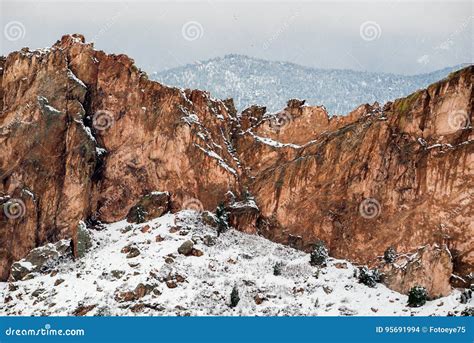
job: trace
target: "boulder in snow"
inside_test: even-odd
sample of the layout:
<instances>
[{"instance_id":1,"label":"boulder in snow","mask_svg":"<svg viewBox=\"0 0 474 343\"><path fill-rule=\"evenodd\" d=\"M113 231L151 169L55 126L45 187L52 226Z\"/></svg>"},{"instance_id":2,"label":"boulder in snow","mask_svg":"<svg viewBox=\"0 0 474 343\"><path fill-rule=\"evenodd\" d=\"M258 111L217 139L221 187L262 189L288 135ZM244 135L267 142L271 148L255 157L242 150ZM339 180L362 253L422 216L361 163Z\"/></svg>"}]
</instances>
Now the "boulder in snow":
<instances>
[{"instance_id":1,"label":"boulder in snow","mask_svg":"<svg viewBox=\"0 0 474 343\"><path fill-rule=\"evenodd\" d=\"M71 256L72 256L71 240L62 240L55 243L49 243L43 246L34 249L23 259L12 264L10 272L10 281L16 281L23 280L27 275L31 275L27 278L30 278L34 273L47 272L52 269L63 260Z\"/></svg>"}]
</instances>

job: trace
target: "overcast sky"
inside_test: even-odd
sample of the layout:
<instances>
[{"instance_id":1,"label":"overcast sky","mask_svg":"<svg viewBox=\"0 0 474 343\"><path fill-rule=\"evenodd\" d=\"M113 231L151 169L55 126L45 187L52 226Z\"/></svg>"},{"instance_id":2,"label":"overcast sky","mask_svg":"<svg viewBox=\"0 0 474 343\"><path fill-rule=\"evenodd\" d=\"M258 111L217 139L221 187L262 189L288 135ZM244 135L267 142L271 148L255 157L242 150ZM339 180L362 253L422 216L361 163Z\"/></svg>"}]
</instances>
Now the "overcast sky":
<instances>
[{"instance_id":1,"label":"overcast sky","mask_svg":"<svg viewBox=\"0 0 474 343\"><path fill-rule=\"evenodd\" d=\"M148 72L161 70L232 53L243 54L264 59L288 61L311 67L349 69L410 74L426 72L462 63L473 63L473 31L473 1L329 1L218 1L214 0L170 2L144 1L54 1L32 0L24 1L1 0L2 55L26 46L33 48L50 46L65 33L82 33L100 49L110 53L125 53L134 58L138 66Z\"/></svg>"}]
</instances>

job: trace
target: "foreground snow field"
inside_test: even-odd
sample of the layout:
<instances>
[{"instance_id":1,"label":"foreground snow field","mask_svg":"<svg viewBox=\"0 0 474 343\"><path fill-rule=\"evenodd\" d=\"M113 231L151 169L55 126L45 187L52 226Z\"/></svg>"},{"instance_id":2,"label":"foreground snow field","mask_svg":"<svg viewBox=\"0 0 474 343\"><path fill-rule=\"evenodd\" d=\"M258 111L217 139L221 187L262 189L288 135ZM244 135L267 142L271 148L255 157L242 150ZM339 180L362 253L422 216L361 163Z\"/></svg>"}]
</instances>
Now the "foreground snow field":
<instances>
[{"instance_id":1,"label":"foreground snow field","mask_svg":"<svg viewBox=\"0 0 474 343\"><path fill-rule=\"evenodd\" d=\"M364 316L419 315L459 315L463 309L474 304L463 304L459 303L460 293L457 289L450 296L430 301L420 308L406 307L407 296L392 291L379 283L374 289L360 284L354 276L355 266L345 261L330 259L327 267L320 270L309 265L309 254L272 242L260 237L230 230L216 237L216 231L202 222L200 214L190 211L183 211L176 214L169 214L146 223L132 225L124 221L108 225L101 231L92 231L93 246L82 259L75 261L70 260L58 265L54 271L48 274L41 274L29 280L12 283L0 283L0 315L208 315L302 315L317 316L360 315ZM230 307L230 295L234 285L238 289L240 300L236 307ZM281 275L275 276L272 271L277 262L282 262ZM183 242L194 240L194 246L189 242L182 247Z\"/></svg>"}]
</instances>

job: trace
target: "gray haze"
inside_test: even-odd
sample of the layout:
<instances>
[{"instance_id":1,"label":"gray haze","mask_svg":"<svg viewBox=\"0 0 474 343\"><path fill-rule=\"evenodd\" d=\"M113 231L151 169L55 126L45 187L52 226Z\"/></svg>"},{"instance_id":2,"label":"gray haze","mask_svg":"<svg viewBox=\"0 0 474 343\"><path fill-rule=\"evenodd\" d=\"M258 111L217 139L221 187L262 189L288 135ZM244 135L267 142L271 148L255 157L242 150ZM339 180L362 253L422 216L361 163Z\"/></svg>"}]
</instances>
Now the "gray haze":
<instances>
[{"instance_id":1,"label":"gray haze","mask_svg":"<svg viewBox=\"0 0 474 343\"><path fill-rule=\"evenodd\" d=\"M232 53L241 54L269 60L286 61L317 68L333 68L408 74L424 73L454 65L473 62L473 1L351 1L312 1L300 2L244 1L236 2L211 0L178 2L125 1L21 1L1 0L2 55L26 46L34 48L50 46L65 33L83 33L87 40L95 40L96 47L110 53L125 53L134 58L138 66L149 73ZM189 31L183 33L183 26L190 21ZM9 31L16 25L20 32Z\"/></svg>"}]
</instances>

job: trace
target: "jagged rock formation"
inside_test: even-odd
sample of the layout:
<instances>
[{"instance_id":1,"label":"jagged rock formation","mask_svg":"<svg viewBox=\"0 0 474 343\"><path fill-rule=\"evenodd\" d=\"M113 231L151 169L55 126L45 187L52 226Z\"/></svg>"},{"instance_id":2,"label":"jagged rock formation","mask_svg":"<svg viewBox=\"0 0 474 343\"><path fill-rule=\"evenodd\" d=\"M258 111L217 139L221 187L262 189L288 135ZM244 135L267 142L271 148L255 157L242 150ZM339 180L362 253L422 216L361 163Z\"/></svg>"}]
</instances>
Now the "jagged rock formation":
<instances>
[{"instance_id":1,"label":"jagged rock formation","mask_svg":"<svg viewBox=\"0 0 474 343\"><path fill-rule=\"evenodd\" d=\"M259 213L250 205L250 214L234 206L232 224L276 241L307 249L319 238L326 242L333 256L371 265L392 244L400 252L411 252L423 245L435 243L446 244L453 254L454 272L466 280L474 265L473 238L474 226L473 193L474 189L472 115L473 100L472 87L473 66L468 67L421 91L380 108L378 104L361 106L346 117L329 117L324 108L304 106L304 101L292 100L284 110L275 115L266 114L265 108L254 106L240 113L236 113L231 100L217 100L199 90L180 90L149 81L128 56L107 54L96 50L79 35L65 36L50 49L33 51L25 49L0 60L2 70L0 136L3 148L0 152L0 194L5 210L0 219L0 277L6 279L12 262L22 258L34 247L65 238L76 239L78 222L92 219L107 222L122 220L144 195L157 191L170 193L171 209L189 208L212 210L232 194L228 203L244 201L246 191L254 197Z\"/></svg>"},{"instance_id":2,"label":"jagged rock formation","mask_svg":"<svg viewBox=\"0 0 474 343\"><path fill-rule=\"evenodd\" d=\"M412 288L418 285L422 285L429 290L429 294L430 298L436 298L450 293L451 289L449 282L453 271L452 257L446 246L441 247L434 245L432 246L428 245L418 249L415 254L399 256L393 263L383 263L378 265L378 269L383 273L383 281L388 287L401 293L407 294Z\"/></svg>"}]
</instances>

